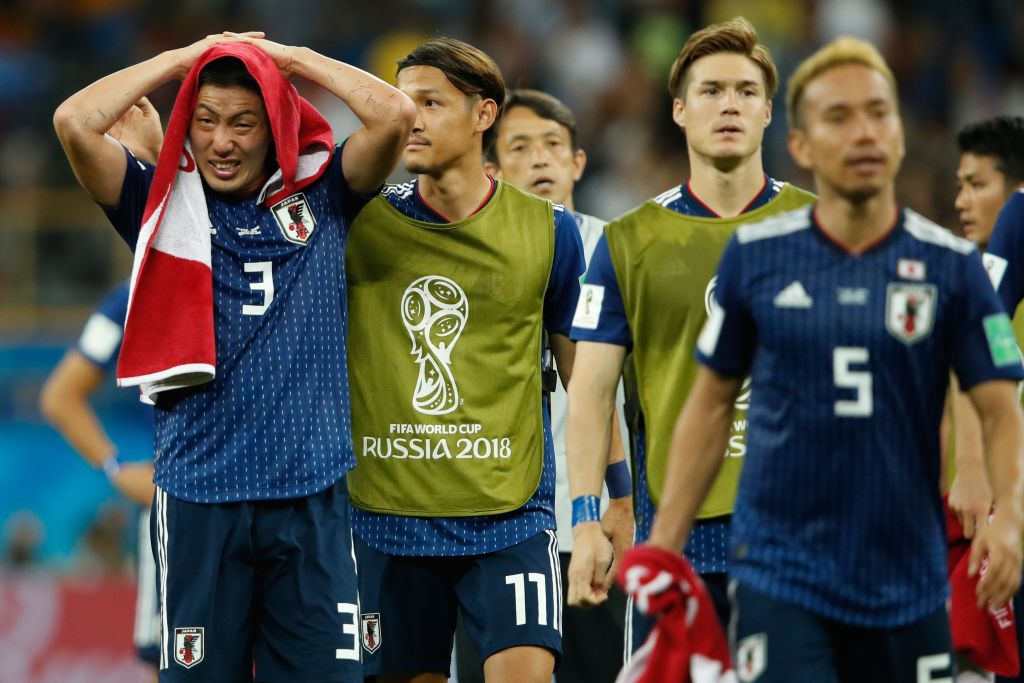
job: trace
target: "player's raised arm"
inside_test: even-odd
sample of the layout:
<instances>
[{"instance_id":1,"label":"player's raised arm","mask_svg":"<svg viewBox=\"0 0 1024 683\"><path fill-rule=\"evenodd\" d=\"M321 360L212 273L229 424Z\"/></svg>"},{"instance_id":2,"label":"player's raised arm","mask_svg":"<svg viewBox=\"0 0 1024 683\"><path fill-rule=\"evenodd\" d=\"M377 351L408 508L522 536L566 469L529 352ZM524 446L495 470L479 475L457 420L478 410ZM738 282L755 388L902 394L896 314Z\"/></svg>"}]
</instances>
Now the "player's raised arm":
<instances>
[{"instance_id":1,"label":"player's raised arm","mask_svg":"<svg viewBox=\"0 0 1024 683\"><path fill-rule=\"evenodd\" d=\"M125 156L121 145L107 133L124 114L150 92L162 84L184 77L197 58L208 48L218 43L237 40L241 37L257 37L263 33L237 34L226 32L218 35L212 35L189 46L161 53L156 56L107 76L87 86L64 101L54 113L54 127L77 179L96 202L108 206L115 205L119 198L125 172Z\"/></svg>"},{"instance_id":2,"label":"player's raised arm","mask_svg":"<svg viewBox=\"0 0 1024 683\"><path fill-rule=\"evenodd\" d=\"M297 75L313 82L338 97L351 109L363 126L347 140L342 161L344 174L350 188L358 194L368 194L376 191L397 165L416 117L416 105L402 92L363 70L325 56L305 47L285 46L269 40L255 38L248 41L264 50L271 57L286 77Z\"/></svg>"}]
</instances>

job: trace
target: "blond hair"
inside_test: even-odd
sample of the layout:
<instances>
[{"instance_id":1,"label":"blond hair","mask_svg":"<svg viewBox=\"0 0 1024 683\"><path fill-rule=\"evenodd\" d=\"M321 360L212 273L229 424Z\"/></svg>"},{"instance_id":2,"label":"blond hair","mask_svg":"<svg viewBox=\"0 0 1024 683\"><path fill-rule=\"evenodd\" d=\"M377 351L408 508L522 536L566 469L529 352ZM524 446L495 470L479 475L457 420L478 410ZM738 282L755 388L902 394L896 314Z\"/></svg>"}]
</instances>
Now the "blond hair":
<instances>
[{"instance_id":1,"label":"blond hair","mask_svg":"<svg viewBox=\"0 0 1024 683\"><path fill-rule=\"evenodd\" d=\"M674 97L685 98L686 77L693 63L703 57L720 53L734 53L746 56L762 70L767 99L771 99L775 94L778 86L778 70L767 48L758 41L758 36L755 28L746 18L739 16L727 21L713 24L691 35L681 49L669 72L668 87L670 94Z\"/></svg>"},{"instance_id":2,"label":"blond hair","mask_svg":"<svg viewBox=\"0 0 1024 683\"><path fill-rule=\"evenodd\" d=\"M865 41L847 36L841 36L819 49L800 64L787 81L786 110L791 129L800 129L803 123L800 117L800 107L804 92L809 83L823 73L835 67L850 64L860 65L873 69L882 75L890 85L895 96L897 88L894 75L884 58L874 45Z\"/></svg>"}]
</instances>

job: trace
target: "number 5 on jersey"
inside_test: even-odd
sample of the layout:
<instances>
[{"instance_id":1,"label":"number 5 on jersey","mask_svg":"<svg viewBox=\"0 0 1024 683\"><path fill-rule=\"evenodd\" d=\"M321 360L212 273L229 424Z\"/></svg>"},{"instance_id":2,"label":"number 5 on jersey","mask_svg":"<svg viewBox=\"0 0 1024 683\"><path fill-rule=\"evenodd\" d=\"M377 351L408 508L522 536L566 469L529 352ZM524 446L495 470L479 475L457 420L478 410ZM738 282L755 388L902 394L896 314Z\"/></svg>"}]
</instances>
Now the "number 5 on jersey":
<instances>
[{"instance_id":1,"label":"number 5 on jersey","mask_svg":"<svg viewBox=\"0 0 1024 683\"><path fill-rule=\"evenodd\" d=\"M833 375L835 387L842 390L853 390L856 398L836 400L834 404L834 415L841 417L870 417L873 413L873 378L869 369L856 369L851 366L865 366L869 361L869 350L863 347L835 347L833 355Z\"/></svg>"},{"instance_id":2,"label":"number 5 on jersey","mask_svg":"<svg viewBox=\"0 0 1024 683\"><path fill-rule=\"evenodd\" d=\"M272 301L275 293L271 261L265 262L250 262L244 264L244 272L249 273L259 273L261 276L259 280L254 282L250 281L249 286L251 290L263 292L263 303L258 305L250 304L243 304L242 309L243 315L260 316L266 312Z\"/></svg>"}]
</instances>

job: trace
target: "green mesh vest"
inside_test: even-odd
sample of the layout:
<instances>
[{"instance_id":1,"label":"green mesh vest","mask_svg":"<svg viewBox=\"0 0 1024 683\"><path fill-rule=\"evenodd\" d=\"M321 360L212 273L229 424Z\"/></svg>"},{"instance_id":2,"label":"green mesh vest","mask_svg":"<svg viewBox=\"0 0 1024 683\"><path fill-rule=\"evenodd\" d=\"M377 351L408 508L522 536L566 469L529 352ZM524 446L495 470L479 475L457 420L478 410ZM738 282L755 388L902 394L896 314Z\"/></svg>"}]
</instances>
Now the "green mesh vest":
<instances>
[{"instance_id":1,"label":"green mesh vest","mask_svg":"<svg viewBox=\"0 0 1024 683\"><path fill-rule=\"evenodd\" d=\"M499 182L494 195L481 211L451 225L416 221L399 212L383 197L376 197L360 212L351 229L345 258L349 297L348 347L353 441L358 465L347 475L352 504L364 509L389 514L450 517L497 514L517 509L530 499L541 479L544 450L540 364L544 298L554 257L554 218L552 204Z\"/></svg>"},{"instance_id":2,"label":"green mesh vest","mask_svg":"<svg viewBox=\"0 0 1024 683\"><path fill-rule=\"evenodd\" d=\"M739 226L812 203L815 196L786 183L781 191L766 205L737 217L724 219L687 216L650 201L608 224L604 230L634 342L632 354L638 394L646 428L646 463L650 493L657 505L664 482L667 454L677 418L696 377L695 343L709 310L715 286L714 276L725 245ZM747 380L738 399L723 467L698 514L698 518L718 517L732 512L745 448L746 413L751 390Z\"/></svg>"}]
</instances>

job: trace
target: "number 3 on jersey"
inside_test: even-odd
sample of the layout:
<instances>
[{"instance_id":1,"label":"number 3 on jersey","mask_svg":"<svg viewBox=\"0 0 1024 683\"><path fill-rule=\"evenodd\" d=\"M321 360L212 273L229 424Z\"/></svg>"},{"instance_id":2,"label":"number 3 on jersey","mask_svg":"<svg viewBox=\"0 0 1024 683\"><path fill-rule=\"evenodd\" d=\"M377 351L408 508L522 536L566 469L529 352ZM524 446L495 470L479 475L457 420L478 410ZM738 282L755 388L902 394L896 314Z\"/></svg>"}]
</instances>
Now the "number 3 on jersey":
<instances>
[{"instance_id":1,"label":"number 3 on jersey","mask_svg":"<svg viewBox=\"0 0 1024 683\"><path fill-rule=\"evenodd\" d=\"M834 415L841 417L870 417L873 413L873 377L868 369L855 369L851 366L863 366L869 362L869 350L863 347L835 347L833 355L833 372L834 384L838 389L855 391L855 398L836 400L834 404Z\"/></svg>"},{"instance_id":2,"label":"number 3 on jersey","mask_svg":"<svg viewBox=\"0 0 1024 683\"><path fill-rule=\"evenodd\" d=\"M244 264L244 272L249 273L259 273L261 276L259 280L254 282L250 281L249 286L251 290L263 292L263 300L261 305L243 304L242 309L243 315L259 316L265 314L272 301L275 293L271 261L264 262L250 262Z\"/></svg>"}]
</instances>

